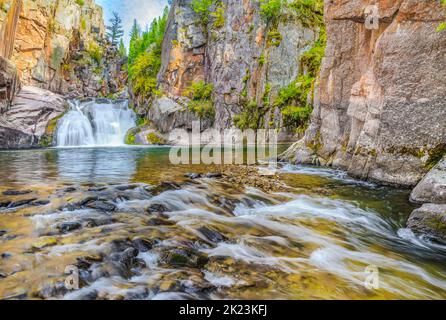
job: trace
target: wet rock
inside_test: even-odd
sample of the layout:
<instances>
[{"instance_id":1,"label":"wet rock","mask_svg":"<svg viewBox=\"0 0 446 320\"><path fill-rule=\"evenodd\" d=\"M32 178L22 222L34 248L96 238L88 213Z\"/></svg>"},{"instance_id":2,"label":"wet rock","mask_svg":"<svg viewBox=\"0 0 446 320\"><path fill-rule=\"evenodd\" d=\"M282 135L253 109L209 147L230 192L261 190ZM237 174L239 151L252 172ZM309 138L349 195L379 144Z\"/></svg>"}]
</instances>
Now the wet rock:
<instances>
[{"instance_id":1,"label":"wet rock","mask_svg":"<svg viewBox=\"0 0 446 320\"><path fill-rule=\"evenodd\" d=\"M38 251L44 248L52 246L57 245L57 238L53 237L45 237L47 238L43 238L35 242L31 245L31 251Z\"/></svg>"},{"instance_id":2,"label":"wet rock","mask_svg":"<svg viewBox=\"0 0 446 320\"><path fill-rule=\"evenodd\" d=\"M119 261L128 269L130 269L133 265L135 258L138 256L139 252L136 248L132 247L128 248L122 253L122 254Z\"/></svg>"},{"instance_id":3,"label":"wet rock","mask_svg":"<svg viewBox=\"0 0 446 320\"><path fill-rule=\"evenodd\" d=\"M132 240L132 243L136 249L137 248L140 252L145 252L150 251L155 243L155 241L144 237L137 237Z\"/></svg>"},{"instance_id":4,"label":"wet rock","mask_svg":"<svg viewBox=\"0 0 446 320\"><path fill-rule=\"evenodd\" d=\"M227 240L227 238L223 235L217 231L214 230L207 227L201 227L196 230L199 232L208 240L214 243L217 243L222 242Z\"/></svg>"},{"instance_id":5,"label":"wet rock","mask_svg":"<svg viewBox=\"0 0 446 320\"><path fill-rule=\"evenodd\" d=\"M198 179L202 177L202 174L196 173L188 173L184 175L186 176L184 177L186 177L190 179Z\"/></svg>"},{"instance_id":6,"label":"wet rock","mask_svg":"<svg viewBox=\"0 0 446 320\"><path fill-rule=\"evenodd\" d=\"M81 223L77 222L64 222L57 226L57 228L60 232L64 233L68 233L75 230L79 229L82 227Z\"/></svg>"},{"instance_id":7,"label":"wet rock","mask_svg":"<svg viewBox=\"0 0 446 320\"><path fill-rule=\"evenodd\" d=\"M162 204L151 204L146 210L147 213L160 213L167 212L168 210L166 206Z\"/></svg>"},{"instance_id":8,"label":"wet rock","mask_svg":"<svg viewBox=\"0 0 446 320\"><path fill-rule=\"evenodd\" d=\"M47 205L51 202L48 200L35 200L37 201L33 201L31 204L31 205L36 206L42 206Z\"/></svg>"},{"instance_id":9,"label":"wet rock","mask_svg":"<svg viewBox=\"0 0 446 320\"><path fill-rule=\"evenodd\" d=\"M87 205L88 208L104 211L110 212L116 210L116 206L113 204L109 202L101 201L92 201L94 202L89 202Z\"/></svg>"},{"instance_id":10,"label":"wet rock","mask_svg":"<svg viewBox=\"0 0 446 320\"><path fill-rule=\"evenodd\" d=\"M0 271L0 279L3 279L7 277L7 274L3 272Z\"/></svg>"},{"instance_id":11,"label":"wet rock","mask_svg":"<svg viewBox=\"0 0 446 320\"><path fill-rule=\"evenodd\" d=\"M185 267L198 268L202 268L208 261L207 256L201 253L194 249L188 248L175 248L163 254L161 258L162 262L174 267L182 268Z\"/></svg>"},{"instance_id":12,"label":"wet rock","mask_svg":"<svg viewBox=\"0 0 446 320\"><path fill-rule=\"evenodd\" d=\"M116 220L110 217L105 216L103 217L90 217L82 220L86 222L86 227L90 228L102 226L114 223Z\"/></svg>"},{"instance_id":13,"label":"wet rock","mask_svg":"<svg viewBox=\"0 0 446 320\"><path fill-rule=\"evenodd\" d=\"M63 191L67 193L71 193L76 191L77 189L73 187L68 187L63 190Z\"/></svg>"},{"instance_id":14,"label":"wet rock","mask_svg":"<svg viewBox=\"0 0 446 320\"><path fill-rule=\"evenodd\" d=\"M38 289L31 293L31 296L35 298L43 299L47 299L59 297L64 296L68 291L67 289L64 281L58 281L54 283L44 283L39 286Z\"/></svg>"},{"instance_id":15,"label":"wet rock","mask_svg":"<svg viewBox=\"0 0 446 320\"><path fill-rule=\"evenodd\" d=\"M11 202L8 206L8 208L14 208L23 206L31 203L32 202L38 200L35 198L31 198L33 199L27 199L15 201Z\"/></svg>"},{"instance_id":16,"label":"wet rock","mask_svg":"<svg viewBox=\"0 0 446 320\"><path fill-rule=\"evenodd\" d=\"M91 202L99 200L100 199L96 196L89 196L85 198L78 202L79 207L80 206L84 206Z\"/></svg>"},{"instance_id":17,"label":"wet rock","mask_svg":"<svg viewBox=\"0 0 446 320\"><path fill-rule=\"evenodd\" d=\"M176 223L167 220L167 219L160 217L155 217L148 220L146 224L149 226L171 226L175 224Z\"/></svg>"},{"instance_id":18,"label":"wet rock","mask_svg":"<svg viewBox=\"0 0 446 320\"><path fill-rule=\"evenodd\" d=\"M446 241L446 205L428 204L424 204L422 207L414 211L409 218L407 223L407 227L417 233L423 234Z\"/></svg>"},{"instance_id":19,"label":"wet rock","mask_svg":"<svg viewBox=\"0 0 446 320\"><path fill-rule=\"evenodd\" d=\"M103 261L103 256L101 255L88 255L90 256L79 257L75 260L77 260L76 266L80 269L89 269L93 263L99 263Z\"/></svg>"},{"instance_id":20,"label":"wet rock","mask_svg":"<svg viewBox=\"0 0 446 320\"><path fill-rule=\"evenodd\" d=\"M0 201L0 208L4 207L8 207L11 203L11 201L6 201L2 200L4 201Z\"/></svg>"},{"instance_id":21,"label":"wet rock","mask_svg":"<svg viewBox=\"0 0 446 320\"><path fill-rule=\"evenodd\" d=\"M111 250L113 252L122 252L126 250L127 248L132 247L132 243L129 238L126 238L122 239L116 239L110 242Z\"/></svg>"},{"instance_id":22,"label":"wet rock","mask_svg":"<svg viewBox=\"0 0 446 320\"><path fill-rule=\"evenodd\" d=\"M8 252L4 252L6 253L3 253L0 255L1 259L7 259L13 256L12 255L12 254Z\"/></svg>"},{"instance_id":23,"label":"wet rock","mask_svg":"<svg viewBox=\"0 0 446 320\"><path fill-rule=\"evenodd\" d=\"M134 190L135 189L139 187L139 185L135 184L132 184L128 185L123 185L117 186L114 188L120 191Z\"/></svg>"},{"instance_id":24,"label":"wet rock","mask_svg":"<svg viewBox=\"0 0 446 320\"><path fill-rule=\"evenodd\" d=\"M2 194L6 196L10 196L23 195L28 194L33 192L30 190L6 190L8 191L4 191Z\"/></svg>"},{"instance_id":25,"label":"wet rock","mask_svg":"<svg viewBox=\"0 0 446 320\"><path fill-rule=\"evenodd\" d=\"M6 234L8 232L5 230L0 230L0 237Z\"/></svg>"},{"instance_id":26,"label":"wet rock","mask_svg":"<svg viewBox=\"0 0 446 320\"><path fill-rule=\"evenodd\" d=\"M159 185L154 188L150 190L153 195L158 195L166 191L173 190L177 190L181 189L181 186L178 184L174 182L171 182L167 181L159 184Z\"/></svg>"},{"instance_id":27,"label":"wet rock","mask_svg":"<svg viewBox=\"0 0 446 320\"><path fill-rule=\"evenodd\" d=\"M116 202L120 202L129 201L130 199L131 198L126 195L125 195L120 194L116 196L113 201Z\"/></svg>"},{"instance_id":28,"label":"wet rock","mask_svg":"<svg viewBox=\"0 0 446 320\"><path fill-rule=\"evenodd\" d=\"M222 178L223 176L223 174L221 173L209 173L204 176L207 178L213 179Z\"/></svg>"},{"instance_id":29,"label":"wet rock","mask_svg":"<svg viewBox=\"0 0 446 320\"><path fill-rule=\"evenodd\" d=\"M88 190L88 191L93 192L98 192L106 190L108 188L105 186L93 186L95 187L90 187Z\"/></svg>"}]
</instances>

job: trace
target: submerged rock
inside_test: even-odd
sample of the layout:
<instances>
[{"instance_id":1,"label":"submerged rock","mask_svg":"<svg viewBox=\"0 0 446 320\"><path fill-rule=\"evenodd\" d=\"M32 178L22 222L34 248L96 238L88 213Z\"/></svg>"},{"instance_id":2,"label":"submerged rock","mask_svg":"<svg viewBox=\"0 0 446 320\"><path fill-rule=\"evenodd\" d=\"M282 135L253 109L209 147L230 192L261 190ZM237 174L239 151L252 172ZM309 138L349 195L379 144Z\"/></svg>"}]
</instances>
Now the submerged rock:
<instances>
[{"instance_id":1,"label":"submerged rock","mask_svg":"<svg viewBox=\"0 0 446 320\"><path fill-rule=\"evenodd\" d=\"M167 181L161 183L149 191L154 195L158 195L166 191L173 190L177 190L181 189L181 186L177 183L169 181Z\"/></svg>"},{"instance_id":2,"label":"submerged rock","mask_svg":"<svg viewBox=\"0 0 446 320\"><path fill-rule=\"evenodd\" d=\"M186 177L193 180L198 179L203 177L203 175L199 173L188 173L184 175L186 176L184 177Z\"/></svg>"},{"instance_id":3,"label":"submerged rock","mask_svg":"<svg viewBox=\"0 0 446 320\"><path fill-rule=\"evenodd\" d=\"M58 241L57 242L57 238L53 237L45 237L47 238L42 238L35 242L31 245L31 251L38 251L44 248L51 246L57 245Z\"/></svg>"},{"instance_id":4,"label":"submerged rock","mask_svg":"<svg viewBox=\"0 0 446 320\"><path fill-rule=\"evenodd\" d=\"M227 240L227 238L222 234L217 231L214 230L207 227L201 227L196 230L199 232L208 240L214 243L222 242Z\"/></svg>"},{"instance_id":5,"label":"submerged rock","mask_svg":"<svg viewBox=\"0 0 446 320\"><path fill-rule=\"evenodd\" d=\"M8 207L11 203L11 201L5 200L7 201L2 200L1 202L0 200L0 208L4 207Z\"/></svg>"},{"instance_id":6,"label":"submerged rock","mask_svg":"<svg viewBox=\"0 0 446 320\"><path fill-rule=\"evenodd\" d=\"M434 204L424 204L422 207L414 211L411 215L407 223L407 227L413 230L414 232L424 234L446 241L446 204L442 205Z\"/></svg>"},{"instance_id":7,"label":"submerged rock","mask_svg":"<svg viewBox=\"0 0 446 320\"><path fill-rule=\"evenodd\" d=\"M4 191L2 194L6 196L8 196L23 195L28 194L33 192L30 190L6 190L8 191Z\"/></svg>"},{"instance_id":8,"label":"submerged rock","mask_svg":"<svg viewBox=\"0 0 446 320\"><path fill-rule=\"evenodd\" d=\"M146 208L146 212L149 213L160 213L167 212L168 210L168 209L165 205L161 204L153 204Z\"/></svg>"},{"instance_id":9,"label":"submerged rock","mask_svg":"<svg viewBox=\"0 0 446 320\"><path fill-rule=\"evenodd\" d=\"M120 191L134 190L135 189L139 187L141 185L135 184L132 184L128 185L123 185L117 186L114 188Z\"/></svg>"},{"instance_id":10,"label":"submerged rock","mask_svg":"<svg viewBox=\"0 0 446 320\"><path fill-rule=\"evenodd\" d=\"M88 208L95 209L103 211L111 212L116 210L116 206L113 204L109 202L103 201L92 201L94 202L89 202L87 205Z\"/></svg>"},{"instance_id":11,"label":"submerged rock","mask_svg":"<svg viewBox=\"0 0 446 320\"><path fill-rule=\"evenodd\" d=\"M60 232L65 233L67 233L81 228L82 227L81 223L77 222L65 222L57 226L57 228Z\"/></svg>"},{"instance_id":12,"label":"submerged rock","mask_svg":"<svg viewBox=\"0 0 446 320\"><path fill-rule=\"evenodd\" d=\"M145 252L150 251L153 247L155 243L155 241L147 238L145 237L139 236L141 237L137 237L132 240L132 243L136 249L137 248L140 252Z\"/></svg>"},{"instance_id":13,"label":"submerged rock","mask_svg":"<svg viewBox=\"0 0 446 320\"><path fill-rule=\"evenodd\" d=\"M76 191L77 189L73 187L68 187L63 190L63 191L67 193L71 193Z\"/></svg>"},{"instance_id":14,"label":"submerged rock","mask_svg":"<svg viewBox=\"0 0 446 320\"><path fill-rule=\"evenodd\" d=\"M48 200L35 200L37 201L33 201L31 204L31 205L36 206L43 206L48 204L51 202Z\"/></svg>"},{"instance_id":15,"label":"submerged rock","mask_svg":"<svg viewBox=\"0 0 446 320\"><path fill-rule=\"evenodd\" d=\"M208 261L208 257L204 254L194 249L190 248L176 248L166 252L165 252L161 258L161 261L171 266L181 268L185 267L196 268L201 268L205 266Z\"/></svg>"},{"instance_id":16,"label":"submerged rock","mask_svg":"<svg viewBox=\"0 0 446 320\"><path fill-rule=\"evenodd\" d=\"M27 199L16 201L11 202L8 206L8 208L14 208L26 205L37 200L36 198L31 198L33 199Z\"/></svg>"}]
</instances>

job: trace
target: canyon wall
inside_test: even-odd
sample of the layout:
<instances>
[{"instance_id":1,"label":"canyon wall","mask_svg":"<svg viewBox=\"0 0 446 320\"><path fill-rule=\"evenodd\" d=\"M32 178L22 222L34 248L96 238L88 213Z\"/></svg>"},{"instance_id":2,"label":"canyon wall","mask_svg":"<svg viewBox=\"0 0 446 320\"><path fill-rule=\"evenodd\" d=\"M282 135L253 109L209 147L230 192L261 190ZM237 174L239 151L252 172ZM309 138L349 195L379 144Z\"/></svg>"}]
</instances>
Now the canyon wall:
<instances>
[{"instance_id":1,"label":"canyon wall","mask_svg":"<svg viewBox=\"0 0 446 320\"><path fill-rule=\"evenodd\" d=\"M126 59L120 56L117 47L112 45L106 39L102 8L95 4L94 0L56 0L52 1L40 0L1 0L0 12L0 148L23 148L52 145L51 137L58 117L64 113L68 107L65 98L92 97L127 97L127 82Z\"/></svg>"},{"instance_id":2,"label":"canyon wall","mask_svg":"<svg viewBox=\"0 0 446 320\"><path fill-rule=\"evenodd\" d=\"M188 87L193 83L204 81L214 87L212 96L215 112L212 125L220 129L234 127L234 118L244 112L248 112L247 105L254 105L252 112L261 114L260 128L267 127L281 128L281 140L296 139L295 132L284 127L280 110L270 105L280 89L290 84L303 72L300 61L303 53L311 48L318 37L319 28L304 27L298 17L291 11L283 11L278 21L274 25L261 16L260 3L254 0L246 0L240 1L224 0L212 6L208 17L199 14L192 9L191 0L174 0L171 8L162 51L162 64L159 76L160 89L165 96L176 102L180 107ZM151 118L160 127L166 127L163 118ZM183 114L187 113L186 106L183 102ZM208 121L205 127L212 126Z\"/></svg>"},{"instance_id":3,"label":"canyon wall","mask_svg":"<svg viewBox=\"0 0 446 320\"><path fill-rule=\"evenodd\" d=\"M316 102L310 125L303 139L296 143L282 158L300 163L318 163L344 169L355 177L401 185L413 186L438 162L446 151L446 33L436 31L439 23L446 20L445 10L438 1L426 0L367 1L363 0L346 1L340 0L326 0L325 5L325 17L327 29L327 47L321 70ZM365 27L365 7L376 2L379 8L379 27L376 31Z\"/></svg>"}]
</instances>

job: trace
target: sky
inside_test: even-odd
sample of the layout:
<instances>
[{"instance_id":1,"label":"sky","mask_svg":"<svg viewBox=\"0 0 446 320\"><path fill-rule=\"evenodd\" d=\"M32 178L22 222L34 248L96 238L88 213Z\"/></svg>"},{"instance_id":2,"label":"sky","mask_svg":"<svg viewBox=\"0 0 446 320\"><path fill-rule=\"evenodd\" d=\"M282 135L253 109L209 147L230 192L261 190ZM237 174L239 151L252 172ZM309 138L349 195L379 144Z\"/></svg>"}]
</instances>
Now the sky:
<instances>
[{"instance_id":1,"label":"sky","mask_svg":"<svg viewBox=\"0 0 446 320\"><path fill-rule=\"evenodd\" d=\"M127 49L130 39L129 34L135 18L143 29L146 25L150 25L151 21L162 14L164 8L167 4L168 0L96 0L96 3L102 6L104 10L106 23L107 25L113 11L115 11L122 17L125 34L124 39Z\"/></svg>"}]
</instances>

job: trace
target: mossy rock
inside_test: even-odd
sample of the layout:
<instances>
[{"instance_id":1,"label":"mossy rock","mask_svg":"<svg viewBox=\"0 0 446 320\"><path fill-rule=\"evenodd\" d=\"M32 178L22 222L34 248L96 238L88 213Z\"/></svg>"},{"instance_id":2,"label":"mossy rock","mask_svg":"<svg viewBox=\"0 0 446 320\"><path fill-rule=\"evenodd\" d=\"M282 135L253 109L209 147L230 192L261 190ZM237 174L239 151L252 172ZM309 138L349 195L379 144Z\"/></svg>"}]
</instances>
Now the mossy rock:
<instances>
[{"instance_id":1,"label":"mossy rock","mask_svg":"<svg viewBox=\"0 0 446 320\"><path fill-rule=\"evenodd\" d=\"M154 132L150 132L152 133L147 134L146 138L148 143L154 145L162 145L166 144L166 143L165 139L161 136Z\"/></svg>"}]
</instances>

